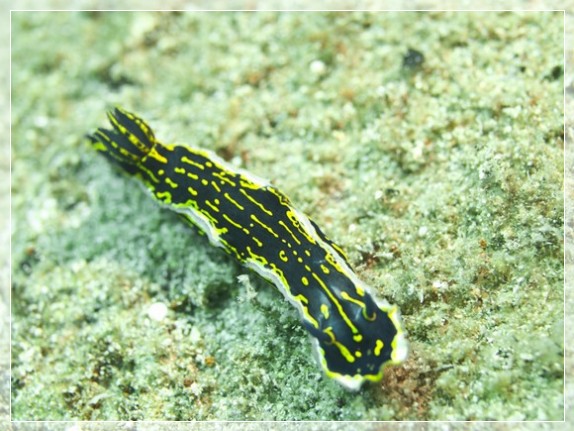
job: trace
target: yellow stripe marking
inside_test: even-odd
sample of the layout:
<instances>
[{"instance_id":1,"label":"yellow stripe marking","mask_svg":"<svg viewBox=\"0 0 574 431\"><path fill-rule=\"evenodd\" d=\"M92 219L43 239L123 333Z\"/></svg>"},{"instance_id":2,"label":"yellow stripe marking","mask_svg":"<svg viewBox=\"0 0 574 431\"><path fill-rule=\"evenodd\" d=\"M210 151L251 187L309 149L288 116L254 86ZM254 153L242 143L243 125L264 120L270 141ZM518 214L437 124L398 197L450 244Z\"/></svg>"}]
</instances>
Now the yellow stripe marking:
<instances>
[{"instance_id":1,"label":"yellow stripe marking","mask_svg":"<svg viewBox=\"0 0 574 431\"><path fill-rule=\"evenodd\" d=\"M205 168L204 166L190 159L186 156L183 156L181 159L182 162L189 164L198 168L202 170L206 169Z\"/></svg>"},{"instance_id":2,"label":"yellow stripe marking","mask_svg":"<svg viewBox=\"0 0 574 431\"><path fill-rule=\"evenodd\" d=\"M316 242L314 238L308 234L304 228L304 226L301 222L295 209L291 209L286 212L286 214L291 221L294 227L312 244L316 244Z\"/></svg>"},{"instance_id":3,"label":"yellow stripe marking","mask_svg":"<svg viewBox=\"0 0 574 431\"><path fill-rule=\"evenodd\" d=\"M262 188L262 187L255 183L249 181L245 181L240 179L240 186L244 188L257 190Z\"/></svg>"},{"instance_id":4,"label":"yellow stripe marking","mask_svg":"<svg viewBox=\"0 0 574 431\"><path fill-rule=\"evenodd\" d=\"M160 182L159 179L155 176L153 172L143 166L140 166L140 169L148 174L152 181L152 182L156 183L156 184Z\"/></svg>"},{"instance_id":5,"label":"yellow stripe marking","mask_svg":"<svg viewBox=\"0 0 574 431\"><path fill-rule=\"evenodd\" d=\"M350 296L345 292L341 293L342 298L359 306L362 308L362 314L365 319L369 321L374 321L376 318L376 312L374 312L372 316L368 316L367 313L367 308L365 303Z\"/></svg>"},{"instance_id":6,"label":"yellow stripe marking","mask_svg":"<svg viewBox=\"0 0 574 431\"><path fill-rule=\"evenodd\" d=\"M276 238L279 238L279 235L278 235L268 226L262 222L253 214L251 214L250 217L253 220L270 233Z\"/></svg>"},{"instance_id":7,"label":"yellow stripe marking","mask_svg":"<svg viewBox=\"0 0 574 431\"><path fill-rule=\"evenodd\" d=\"M341 317L354 334L359 332L358 331L344 311L341 305L337 299L332 293L329 289L319 277L314 273L312 273L313 278L318 282L321 287L327 294L327 295L331 301L336 307Z\"/></svg>"},{"instance_id":8,"label":"yellow stripe marking","mask_svg":"<svg viewBox=\"0 0 574 431\"><path fill-rule=\"evenodd\" d=\"M314 337L325 373L351 389L358 389L365 380L380 381L385 363L396 363L403 360L405 355L404 336L396 306L375 306L364 284L357 281L344 253L338 245L331 242L305 214L297 210L286 196L264 181L259 181L211 156L210 152L173 144L165 145L156 140L152 130L142 119L122 110L115 110L108 114L114 130L98 129L89 137L93 147L121 165L145 185L154 198L174 209L216 244L274 284L296 305L306 326ZM394 335L386 333L389 318L396 331ZM344 277L344 291L336 288ZM291 271L291 276L286 280L283 271ZM366 315L372 304L373 316ZM260 190L253 196L249 190Z\"/></svg>"},{"instance_id":9,"label":"yellow stripe marking","mask_svg":"<svg viewBox=\"0 0 574 431\"><path fill-rule=\"evenodd\" d=\"M259 202L248 194L244 189L239 189L240 193L241 193L249 200L260 208L267 214L270 216L273 216L273 213L266 208Z\"/></svg>"},{"instance_id":10,"label":"yellow stripe marking","mask_svg":"<svg viewBox=\"0 0 574 431\"><path fill-rule=\"evenodd\" d=\"M349 363L353 363L355 360L355 358L345 346L336 340L334 333L332 331L332 327L329 327L324 330L325 334L326 333L331 337L332 343L333 344L338 348L340 352L343 356Z\"/></svg>"},{"instance_id":11,"label":"yellow stripe marking","mask_svg":"<svg viewBox=\"0 0 574 431\"><path fill-rule=\"evenodd\" d=\"M237 202L226 192L225 191L224 196L227 199L239 209L242 210L244 210L244 207Z\"/></svg>"},{"instance_id":12,"label":"yellow stripe marking","mask_svg":"<svg viewBox=\"0 0 574 431\"><path fill-rule=\"evenodd\" d=\"M234 187L236 187L236 183L228 179L228 178L221 174L217 172L213 172L212 175L219 179L223 182L225 182L229 184Z\"/></svg>"},{"instance_id":13,"label":"yellow stripe marking","mask_svg":"<svg viewBox=\"0 0 574 431\"><path fill-rule=\"evenodd\" d=\"M243 229L243 227L238 223L232 220L227 214L223 214L224 219L225 219L231 224L237 228L239 229Z\"/></svg>"},{"instance_id":14,"label":"yellow stripe marking","mask_svg":"<svg viewBox=\"0 0 574 431\"><path fill-rule=\"evenodd\" d=\"M320 326L318 322L309 312L308 307L305 305L308 304L308 299L303 295L300 294L294 297L301 305L303 310L304 316L315 328L319 329Z\"/></svg>"},{"instance_id":15,"label":"yellow stripe marking","mask_svg":"<svg viewBox=\"0 0 574 431\"><path fill-rule=\"evenodd\" d=\"M348 301L356 304L363 308L366 307L365 303L349 296L346 291L341 293L342 298Z\"/></svg>"},{"instance_id":16,"label":"yellow stripe marking","mask_svg":"<svg viewBox=\"0 0 574 431\"><path fill-rule=\"evenodd\" d=\"M156 151L155 147L148 152L146 157L150 157L162 163L167 164L167 159Z\"/></svg>"},{"instance_id":17,"label":"yellow stripe marking","mask_svg":"<svg viewBox=\"0 0 574 431\"><path fill-rule=\"evenodd\" d=\"M281 220L280 219L278 223L291 235L295 242L299 245L301 245L301 243L299 240L287 226L287 225Z\"/></svg>"},{"instance_id":18,"label":"yellow stripe marking","mask_svg":"<svg viewBox=\"0 0 574 431\"><path fill-rule=\"evenodd\" d=\"M219 208L218 208L209 201L207 200L205 200L205 203L212 209L216 212L219 212Z\"/></svg>"},{"instance_id":19,"label":"yellow stripe marking","mask_svg":"<svg viewBox=\"0 0 574 431\"><path fill-rule=\"evenodd\" d=\"M127 130L127 128L121 125L117 120L114 115L108 112L108 118L112 124L118 127L122 134L128 136L128 140L139 150L143 152L144 154L148 152L148 148L133 134ZM132 116L130 119L133 120Z\"/></svg>"}]
</instances>

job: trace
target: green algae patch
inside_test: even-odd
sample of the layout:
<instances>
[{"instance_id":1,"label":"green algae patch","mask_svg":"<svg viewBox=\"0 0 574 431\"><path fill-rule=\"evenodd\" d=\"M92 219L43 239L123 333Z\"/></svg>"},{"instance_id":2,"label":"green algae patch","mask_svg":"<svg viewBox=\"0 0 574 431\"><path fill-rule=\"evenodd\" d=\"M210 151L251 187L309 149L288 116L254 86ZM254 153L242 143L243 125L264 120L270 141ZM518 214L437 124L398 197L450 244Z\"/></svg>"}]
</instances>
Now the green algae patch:
<instances>
[{"instance_id":1,"label":"green algae patch","mask_svg":"<svg viewBox=\"0 0 574 431\"><path fill-rule=\"evenodd\" d=\"M15 12L12 16L12 212L12 418L18 420L210 420L419 420L562 419L563 413L563 61L562 13L37 13ZM400 309L411 349L405 364L387 369L383 380L353 395L322 376L296 314L275 289L245 270L153 202L134 183L109 167L85 142L84 135L103 123L105 110L116 103L148 118L160 140L203 147L275 184L345 250L359 276Z\"/></svg>"}]
</instances>

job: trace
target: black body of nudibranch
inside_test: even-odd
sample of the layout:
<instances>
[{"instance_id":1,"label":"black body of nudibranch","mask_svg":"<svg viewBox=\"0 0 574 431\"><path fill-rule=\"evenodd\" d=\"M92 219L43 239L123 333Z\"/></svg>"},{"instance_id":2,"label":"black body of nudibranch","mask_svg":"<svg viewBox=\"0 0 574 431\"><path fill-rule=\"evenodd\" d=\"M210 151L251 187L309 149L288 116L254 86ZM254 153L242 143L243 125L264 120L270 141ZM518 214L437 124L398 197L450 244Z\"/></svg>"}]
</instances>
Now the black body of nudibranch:
<instances>
[{"instance_id":1,"label":"black body of nudibranch","mask_svg":"<svg viewBox=\"0 0 574 431\"><path fill-rule=\"evenodd\" d=\"M153 198L178 213L186 220L206 234L212 244L223 249L245 265L275 285L299 311L303 325L309 331L321 365L326 374L348 388L356 390L366 381L380 381L385 365L403 362L407 353L407 344L397 308L380 299L354 274L342 249L325 236L314 222L294 207L288 198L268 182L233 166L207 151L176 144L163 144L156 139L152 130L141 118L117 107L107 115L114 129L97 129L89 138L94 148L143 184Z\"/></svg>"}]
</instances>

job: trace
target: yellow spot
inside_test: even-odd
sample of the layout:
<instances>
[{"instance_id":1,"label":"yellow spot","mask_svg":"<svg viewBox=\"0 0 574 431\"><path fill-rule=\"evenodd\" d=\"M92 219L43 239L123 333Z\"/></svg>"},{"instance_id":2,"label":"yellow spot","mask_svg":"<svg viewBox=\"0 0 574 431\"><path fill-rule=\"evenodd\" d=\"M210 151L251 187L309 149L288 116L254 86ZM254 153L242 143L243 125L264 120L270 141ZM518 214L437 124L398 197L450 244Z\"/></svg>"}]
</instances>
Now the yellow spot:
<instances>
[{"instance_id":1,"label":"yellow spot","mask_svg":"<svg viewBox=\"0 0 574 431\"><path fill-rule=\"evenodd\" d=\"M106 152L108 149L104 143L103 145L103 143L99 141L93 144L92 145L93 148L98 151ZM97 136L100 137L100 134L96 133Z\"/></svg>"},{"instance_id":2,"label":"yellow spot","mask_svg":"<svg viewBox=\"0 0 574 431\"><path fill-rule=\"evenodd\" d=\"M354 341L359 342L363 339L362 335L361 334L357 334L353 336Z\"/></svg>"},{"instance_id":3,"label":"yellow spot","mask_svg":"<svg viewBox=\"0 0 574 431\"><path fill-rule=\"evenodd\" d=\"M263 244L258 238L254 237L251 238L256 242L259 247L262 247L263 245Z\"/></svg>"},{"instance_id":4,"label":"yellow spot","mask_svg":"<svg viewBox=\"0 0 574 431\"><path fill-rule=\"evenodd\" d=\"M355 362L355 358L350 352L344 345L337 341L334 342L336 343L334 343L339 350L340 352L346 360L350 363L351 363Z\"/></svg>"},{"instance_id":5,"label":"yellow spot","mask_svg":"<svg viewBox=\"0 0 574 431\"><path fill-rule=\"evenodd\" d=\"M303 262L303 259L300 257L298 257L297 260L300 264L301 263Z\"/></svg>"},{"instance_id":6,"label":"yellow spot","mask_svg":"<svg viewBox=\"0 0 574 431\"><path fill-rule=\"evenodd\" d=\"M379 356L384 345L383 341L379 339L377 339L376 344L374 351L375 356Z\"/></svg>"},{"instance_id":7,"label":"yellow spot","mask_svg":"<svg viewBox=\"0 0 574 431\"><path fill-rule=\"evenodd\" d=\"M328 268L322 264L321 263L321 267L322 271L326 274L330 274L328 273L330 272Z\"/></svg>"},{"instance_id":8,"label":"yellow spot","mask_svg":"<svg viewBox=\"0 0 574 431\"><path fill-rule=\"evenodd\" d=\"M320 308L321 312L325 318L325 319L329 319L329 310L327 305L326 304L322 304Z\"/></svg>"},{"instance_id":9,"label":"yellow spot","mask_svg":"<svg viewBox=\"0 0 574 431\"><path fill-rule=\"evenodd\" d=\"M211 181L211 183L214 188L217 192L221 193L221 190L215 181Z\"/></svg>"},{"instance_id":10,"label":"yellow spot","mask_svg":"<svg viewBox=\"0 0 574 431\"><path fill-rule=\"evenodd\" d=\"M129 138L130 142L136 146L137 147L141 149L142 145L138 138L134 135L130 133L129 134ZM146 147L144 146L143 146L144 149Z\"/></svg>"},{"instance_id":11,"label":"yellow spot","mask_svg":"<svg viewBox=\"0 0 574 431\"><path fill-rule=\"evenodd\" d=\"M309 285L309 281L308 280L304 275L301 279L301 280L303 284L303 285L307 286Z\"/></svg>"},{"instance_id":12,"label":"yellow spot","mask_svg":"<svg viewBox=\"0 0 574 431\"><path fill-rule=\"evenodd\" d=\"M189 185L188 190L193 196L197 196L198 194L198 192L190 186Z\"/></svg>"},{"instance_id":13,"label":"yellow spot","mask_svg":"<svg viewBox=\"0 0 574 431\"><path fill-rule=\"evenodd\" d=\"M357 351L359 350L355 351L355 356L358 358L362 357L362 355L361 351Z\"/></svg>"},{"instance_id":14,"label":"yellow spot","mask_svg":"<svg viewBox=\"0 0 574 431\"><path fill-rule=\"evenodd\" d=\"M197 175L189 172L188 171L187 176L190 178L194 180L198 180L200 178Z\"/></svg>"},{"instance_id":15,"label":"yellow spot","mask_svg":"<svg viewBox=\"0 0 574 431\"><path fill-rule=\"evenodd\" d=\"M173 181L168 177L166 177L165 180L165 182L173 188L175 188L174 189L178 187L178 184Z\"/></svg>"},{"instance_id":16,"label":"yellow spot","mask_svg":"<svg viewBox=\"0 0 574 431\"><path fill-rule=\"evenodd\" d=\"M207 186L208 185L208 181L206 179L202 179L201 181L204 186Z\"/></svg>"},{"instance_id":17,"label":"yellow spot","mask_svg":"<svg viewBox=\"0 0 574 431\"><path fill-rule=\"evenodd\" d=\"M286 262L288 261L288 257L287 257L285 252L284 250L280 250L279 254L279 258L284 262Z\"/></svg>"},{"instance_id":18,"label":"yellow spot","mask_svg":"<svg viewBox=\"0 0 574 431\"><path fill-rule=\"evenodd\" d=\"M305 249L305 254L309 257L311 257L311 254L309 250Z\"/></svg>"},{"instance_id":19,"label":"yellow spot","mask_svg":"<svg viewBox=\"0 0 574 431\"><path fill-rule=\"evenodd\" d=\"M163 169L159 169L158 172L159 175L164 175L165 171ZM175 171L178 172L177 169L178 169L177 167Z\"/></svg>"}]
</instances>

